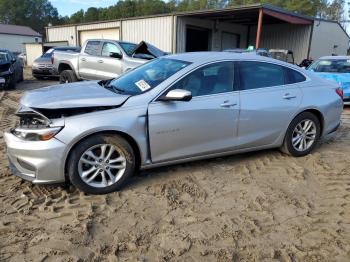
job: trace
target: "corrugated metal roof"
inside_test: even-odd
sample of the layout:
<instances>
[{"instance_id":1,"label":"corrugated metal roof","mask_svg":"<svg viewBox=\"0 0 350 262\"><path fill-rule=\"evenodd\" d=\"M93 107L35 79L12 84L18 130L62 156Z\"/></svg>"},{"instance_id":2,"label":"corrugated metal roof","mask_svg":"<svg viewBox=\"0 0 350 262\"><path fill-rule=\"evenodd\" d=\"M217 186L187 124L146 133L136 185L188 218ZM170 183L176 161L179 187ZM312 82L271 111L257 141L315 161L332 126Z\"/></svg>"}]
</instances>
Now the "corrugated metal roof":
<instances>
[{"instance_id":1,"label":"corrugated metal roof","mask_svg":"<svg viewBox=\"0 0 350 262\"><path fill-rule=\"evenodd\" d=\"M15 35L32 36L36 36L40 37L41 35L37 32L35 31L31 28L26 26L22 26L6 24L0 24L0 34L8 34Z\"/></svg>"},{"instance_id":2,"label":"corrugated metal roof","mask_svg":"<svg viewBox=\"0 0 350 262\"><path fill-rule=\"evenodd\" d=\"M279 13L286 14L290 16L312 21L316 18L303 15L293 12L288 11L284 9L268 4L262 4L258 4L240 5L223 8L198 10L190 11L176 12L144 16L115 19L102 21L98 21L83 23L74 24L60 25L45 27L47 28L64 27L73 26L88 25L93 24L106 23L116 21L120 21L140 19L144 19L157 17L172 16L192 16L209 15L213 15L217 14L220 15L225 14L229 14L233 12L242 11L251 11L258 10L261 8L268 10L274 11Z\"/></svg>"}]
</instances>

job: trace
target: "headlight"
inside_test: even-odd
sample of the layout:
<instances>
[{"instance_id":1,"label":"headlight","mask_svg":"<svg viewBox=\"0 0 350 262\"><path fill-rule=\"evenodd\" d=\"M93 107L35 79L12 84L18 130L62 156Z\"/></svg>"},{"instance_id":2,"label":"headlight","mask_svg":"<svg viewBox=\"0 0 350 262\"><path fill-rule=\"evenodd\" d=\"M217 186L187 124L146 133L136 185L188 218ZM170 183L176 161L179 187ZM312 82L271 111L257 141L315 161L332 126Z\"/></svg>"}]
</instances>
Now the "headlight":
<instances>
[{"instance_id":1,"label":"headlight","mask_svg":"<svg viewBox=\"0 0 350 262\"><path fill-rule=\"evenodd\" d=\"M32 65L32 68L36 68L40 65L39 64L34 62Z\"/></svg>"},{"instance_id":2,"label":"headlight","mask_svg":"<svg viewBox=\"0 0 350 262\"><path fill-rule=\"evenodd\" d=\"M47 127L49 128L35 129L17 128L12 130L12 132L15 136L24 140L31 141L45 141L49 140L53 137L58 133L60 132L63 127Z\"/></svg>"}]
</instances>

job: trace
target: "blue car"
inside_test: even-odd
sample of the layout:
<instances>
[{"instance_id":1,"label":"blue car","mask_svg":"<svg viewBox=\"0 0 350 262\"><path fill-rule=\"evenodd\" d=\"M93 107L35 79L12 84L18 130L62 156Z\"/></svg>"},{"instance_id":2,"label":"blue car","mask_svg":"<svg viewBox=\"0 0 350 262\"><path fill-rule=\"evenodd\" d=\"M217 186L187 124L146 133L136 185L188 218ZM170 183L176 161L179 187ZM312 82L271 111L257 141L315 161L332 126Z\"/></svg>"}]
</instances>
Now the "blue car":
<instances>
[{"instance_id":1,"label":"blue car","mask_svg":"<svg viewBox=\"0 0 350 262\"><path fill-rule=\"evenodd\" d=\"M307 70L313 71L319 76L325 79L333 80L339 84L343 92L343 96L344 102L350 102L350 56L325 56L327 57L322 57L309 66Z\"/></svg>"}]
</instances>

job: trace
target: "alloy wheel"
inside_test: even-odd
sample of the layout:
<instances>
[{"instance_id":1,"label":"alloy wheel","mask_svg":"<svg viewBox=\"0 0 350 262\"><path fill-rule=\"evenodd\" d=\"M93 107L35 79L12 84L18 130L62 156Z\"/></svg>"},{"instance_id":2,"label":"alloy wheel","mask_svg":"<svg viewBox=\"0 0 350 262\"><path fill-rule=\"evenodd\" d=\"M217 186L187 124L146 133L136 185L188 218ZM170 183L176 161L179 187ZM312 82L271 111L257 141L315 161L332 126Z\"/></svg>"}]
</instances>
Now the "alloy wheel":
<instances>
[{"instance_id":1,"label":"alloy wheel","mask_svg":"<svg viewBox=\"0 0 350 262\"><path fill-rule=\"evenodd\" d=\"M306 151L307 150L315 143L317 134L317 129L316 125L313 120L307 119L305 119L298 124L297 124L293 132L292 137L292 144L295 149L296 150L300 152Z\"/></svg>"},{"instance_id":2,"label":"alloy wheel","mask_svg":"<svg viewBox=\"0 0 350 262\"><path fill-rule=\"evenodd\" d=\"M100 188L110 186L116 183L123 175L125 171L126 167L126 159L123 153L117 146L109 144L101 144L88 148L82 155L79 160L78 165L78 171L81 178L84 182L90 186Z\"/></svg>"}]
</instances>

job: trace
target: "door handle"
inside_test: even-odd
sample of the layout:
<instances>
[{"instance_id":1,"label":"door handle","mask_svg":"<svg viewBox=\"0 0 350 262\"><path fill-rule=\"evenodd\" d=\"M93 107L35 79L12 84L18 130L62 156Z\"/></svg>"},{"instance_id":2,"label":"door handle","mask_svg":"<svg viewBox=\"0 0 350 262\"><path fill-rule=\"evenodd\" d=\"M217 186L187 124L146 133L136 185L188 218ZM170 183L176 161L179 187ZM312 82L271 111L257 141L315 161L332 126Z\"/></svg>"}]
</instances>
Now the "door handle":
<instances>
[{"instance_id":1,"label":"door handle","mask_svg":"<svg viewBox=\"0 0 350 262\"><path fill-rule=\"evenodd\" d=\"M87 60L84 58L82 58L81 61L85 62Z\"/></svg>"},{"instance_id":2,"label":"door handle","mask_svg":"<svg viewBox=\"0 0 350 262\"><path fill-rule=\"evenodd\" d=\"M283 98L284 99L288 100L296 98L296 96L294 95L292 95L288 93L284 95Z\"/></svg>"},{"instance_id":3,"label":"door handle","mask_svg":"<svg viewBox=\"0 0 350 262\"><path fill-rule=\"evenodd\" d=\"M227 101L226 101L219 106L226 108L232 107L237 105L237 103L231 103Z\"/></svg>"},{"instance_id":4,"label":"door handle","mask_svg":"<svg viewBox=\"0 0 350 262\"><path fill-rule=\"evenodd\" d=\"M102 60L98 60L98 63L104 63L104 61Z\"/></svg>"}]
</instances>

